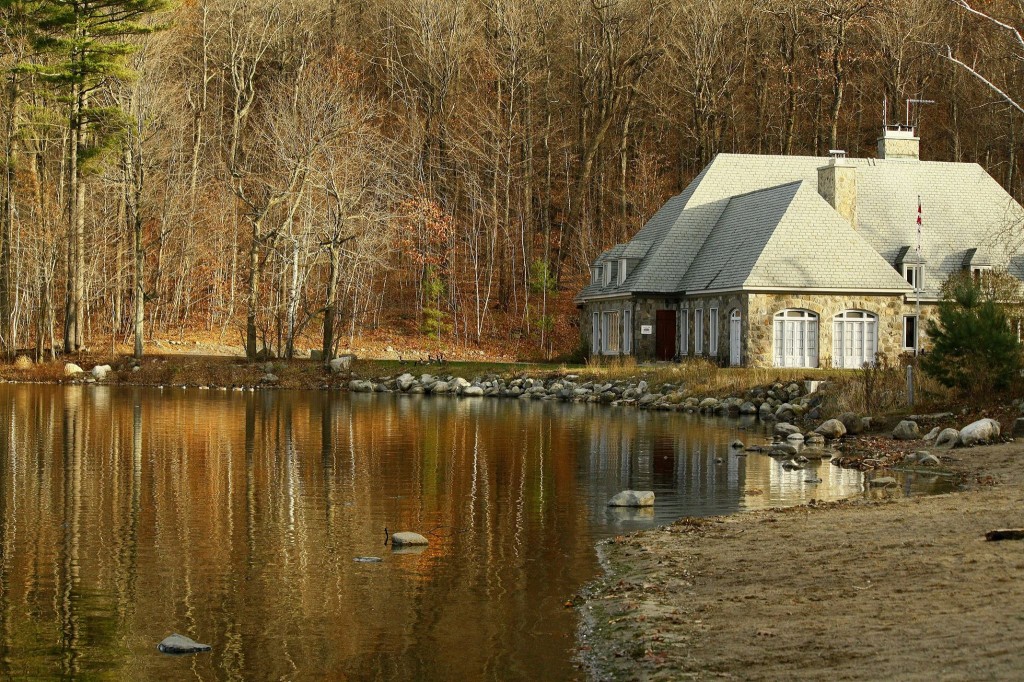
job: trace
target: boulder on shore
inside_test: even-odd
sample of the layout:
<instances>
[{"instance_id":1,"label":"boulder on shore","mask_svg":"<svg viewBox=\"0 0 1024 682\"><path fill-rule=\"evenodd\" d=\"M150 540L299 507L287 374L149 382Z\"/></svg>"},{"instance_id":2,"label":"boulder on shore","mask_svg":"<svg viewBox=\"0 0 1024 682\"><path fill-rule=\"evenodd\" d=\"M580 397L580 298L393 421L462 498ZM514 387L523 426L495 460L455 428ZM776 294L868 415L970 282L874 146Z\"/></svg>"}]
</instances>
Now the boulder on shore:
<instances>
[{"instance_id":1,"label":"boulder on shore","mask_svg":"<svg viewBox=\"0 0 1024 682\"><path fill-rule=\"evenodd\" d=\"M64 370L64 375L68 377L76 376L84 373L84 371L81 367L74 363L65 363Z\"/></svg>"},{"instance_id":2,"label":"boulder on shore","mask_svg":"<svg viewBox=\"0 0 1024 682\"><path fill-rule=\"evenodd\" d=\"M430 544L426 537L414 532L396 532L390 536L392 547L405 546L424 546Z\"/></svg>"},{"instance_id":3,"label":"boulder on shore","mask_svg":"<svg viewBox=\"0 0 1024 682\"><path fill-rule=\"evenodd\" d=\"M935 447L941 447L954 448L959 442L960 432L956 429L952 428L946 428L941 431L936 438L935 443Z\"/></svg>"},{"instance_id":4,"label":"boulder on shore","mask_svg":"<svg viewBox=\"0 0 1024 682\"><path fill-rule=\"evenodd\" d=\"M843 423L837 419L829 419L821 424L815 429L815 433L820 435L827 439L836 439L846 435L847 430Z\"/></svg>"},{"instance_id":5,"label":"boulder on shore","mask_svg":"<svg viewBox=\"0 0 1024 682\"><path fill-rule=\"evenodd\" d=\"M845 428L845 434L857 435L863 432L864 428L863 419L853 412L844 412L836 418L842 423Z\"/></svg>"},{"instance_id":6,"label":"boulder on shore","mask_svg":"<svg viewBox=\"0 0 1024 682\"><path fill-rule=\"evenodd\" d=\"M337 357L329 361L329 365L331 373L337 373L350 371L355 360L356 356L352 354L346 354Z\"/></svg>"},{"instance_id":7,"label":"boulder on shore","mask_svg":"<svg viewBox=\"0 0 1024 682\"><path fill-rule=\"evenodd\" d=\"M654 506L655 499L655 495L653 491L641 491L625 490L615 495L609 502L607 506L614 507L649 507Z\"/></svg>"},{"instance_id":8,"label":"boulder on shore","mask_svg":"<svg viewBox=\"0 0 1024 682\"><path fill-rule=\"evenodd\" d=\"M167 637L159 643L157 647L160 652L171 654L185 654L203 652L211 650L211 646L199 643L185 636L176 633Z\"/></svg>"},{"instance_id":9,"label":"boulder on shore","mask_svg":"<svg viewBox=\"0 0 1024 682\"><path fill-rule=\"evenodd\" d=\"M909 420L902 420L897 424L892 433L892 437L897 440L916 440L921 438L920 428L916 422Z\"/></svg>"},{"instance_id":10,"label":"boulder on shore","mask_svg":"<svg viewBox=\"0 0 1024 682\"><path fill-rule=\"evenodd\" d=\"M1000 437L1001 429L999 422L989 418L985 418L972 423L961 429L959 436L959 442L961 446L968 447L991 442Z\"/></svg>"}]
</instances>

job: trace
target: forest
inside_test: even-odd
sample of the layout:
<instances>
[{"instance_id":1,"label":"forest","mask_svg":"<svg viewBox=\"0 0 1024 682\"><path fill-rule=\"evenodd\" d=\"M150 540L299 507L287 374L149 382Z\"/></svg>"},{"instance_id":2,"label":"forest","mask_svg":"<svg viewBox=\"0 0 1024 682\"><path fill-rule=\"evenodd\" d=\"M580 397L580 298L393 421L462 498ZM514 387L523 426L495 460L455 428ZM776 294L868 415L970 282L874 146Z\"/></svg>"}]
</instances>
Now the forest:
<instances>
[{"instance_id":1,"label":"forest","mask_svg":"<svg viewBox=\"0 0 1024 682\"><path fill-rule=\"evenodd\" d=\"M245 346L247 356L291 357L301 346L328 353L380 328L460 347L499 347L520 358L569 355L579 343L574 298L598 253L634 234L667 197L680 191L718 152L823 155L832 148L871 157L884 120L915 124L922 138L922 159L978 162L1020 200L1021 93L1024 5L1016 0L643 0L51 0L0 2L4 40L0 122L6 171L0 178L0 354L28 349L39 359L114 341L142 350L152 337L202 337ZM934 102L908 108L908 98Z\"/></svg>"}]
</instances>

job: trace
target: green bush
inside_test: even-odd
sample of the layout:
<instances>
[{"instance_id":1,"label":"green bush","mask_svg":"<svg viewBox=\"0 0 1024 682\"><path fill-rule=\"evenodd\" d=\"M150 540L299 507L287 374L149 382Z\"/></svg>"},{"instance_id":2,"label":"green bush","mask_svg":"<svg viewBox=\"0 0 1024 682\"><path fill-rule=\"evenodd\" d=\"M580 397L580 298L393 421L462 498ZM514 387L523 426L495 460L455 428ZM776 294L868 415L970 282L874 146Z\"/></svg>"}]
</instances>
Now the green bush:
<instances>
[{"instance_id":1,"label":"green bush","mask_svg":"<svg viewBox=\"0 0 1024 682\"><path fill-rule=\"evenodd\" d=\"M937 322L930 318L925 326L932 345L929 352L921 357L921 369L945 386L968 393L979 394L994 389L1006 389L1018 374L1021 367L1021 348L1015 331L1011 329L1005 307L1007 303L996 298L990 289L968 277L956 275L944 287L944 299L939 305Z\"/></svg>"}]
</instances>

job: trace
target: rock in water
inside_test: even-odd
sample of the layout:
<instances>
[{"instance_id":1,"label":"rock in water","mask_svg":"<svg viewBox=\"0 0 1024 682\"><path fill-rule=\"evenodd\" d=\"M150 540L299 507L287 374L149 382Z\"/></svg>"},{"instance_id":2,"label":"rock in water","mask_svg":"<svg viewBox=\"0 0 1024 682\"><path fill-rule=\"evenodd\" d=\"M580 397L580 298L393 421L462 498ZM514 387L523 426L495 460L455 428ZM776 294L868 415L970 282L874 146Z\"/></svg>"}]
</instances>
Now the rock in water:
<instances>
[{"instance_id":1,"label":"rock in water","mask_svg":"<svg viewBox=\"0 0 1024 682\"><path fill-rule=\"evenodd\" d=\"M354 562L365 563L372 563L383 562L382 558L373 556L360 556L354 558Z\"/></svg>"},{"instance_id":2,"label":"rock in water","mask_svg":"<svg viewBox=\"0 0 1024 682\"><path fill-rule=\"evenodd\" d=\"M80 366L70 362L65 364L64 369L64 375L70 377L76 376L85 372Z\"/></svg>"},{"instance_id":3,"label":"rock in water","mask_svg":"<svg viewBox=\"0 0 1024 682\"><path fill-rule=\"evenodd\" d=\"M396 532L390 536L392 547L407 546L424 546L430 544L426 537L414 532Z\"/></svg>"},{"instance_id":4,"label":"rock in water","mask_svg":"<svg viewBox=\"0 0 1024 682\"><path fill-rule=\"evenodd\" d=\"M626 490L617 494L609 501L608 506L613 507L654 507L655 495L653 491L640 491Z\"/></svg>"},{"instance_id":5,"label":"rock in water","mask_svg":"<svg viewBox=\"0 0 1024 682\"><path fill-rule=\"evenodd\" d=\"M968 425L961 430L959 436L959 441L962 446L969 447L979 444L987 443L999 438L1001 430L999 422L992 419L987 418L979 420Z\"/></svg>"},{"instance_id":6,"label":"rock in water","mask_svg":"<svg viewBox=\"0 0 1024 682\"><path fill-rule=\"evenodd\" d=\"M158 644L158 650L164 653L173 654L186 654L209 651L211 650L211 645L202 644L182 635L176 633L167 637Z\"/></svg>"},{"instance_id":7,"label":"rock in water","mask_svg":"<svg viewBox=\"0 0 1024 682\"><path fill-rule=\"evenodd\" d=\"M892 437L897 440L916 440L921 438L920 428L916 422L909 420L902 420L895 428L892 433Z\"/></svg>"}]
</instances>

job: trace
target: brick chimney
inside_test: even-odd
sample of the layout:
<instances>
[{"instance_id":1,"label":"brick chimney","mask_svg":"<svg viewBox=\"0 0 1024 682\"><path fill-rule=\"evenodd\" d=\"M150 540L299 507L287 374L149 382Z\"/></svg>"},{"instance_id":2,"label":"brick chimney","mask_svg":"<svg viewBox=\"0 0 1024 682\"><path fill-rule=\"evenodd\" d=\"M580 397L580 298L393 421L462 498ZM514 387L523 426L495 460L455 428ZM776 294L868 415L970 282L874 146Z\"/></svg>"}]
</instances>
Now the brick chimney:
<instances>
[{"instance_id":1,"label":"brick chimney","mask_svg":"<svg viewBox=\"0 0 1024 682\"><path fill-rule=\"evenodd\" d=\"M856 229L857 225L856 213L857 193L856 166L846 158L845 152L834 150L830 152L831 158L828 164L818 169L818 192L834 209Z\"/></svg>"},{"instance_id":2,"label":"brick chimney","mask_svg":"<svg viewBox=\"0 0 1024 682\"><path fill-rule=\"evenodd\" d=\"M914 128L906 125L893 125L883 128L883 136L878 139L877 153L878 159L897 159L920 160L920 138L916 136Z\"/></svg>"}]
</instances>

